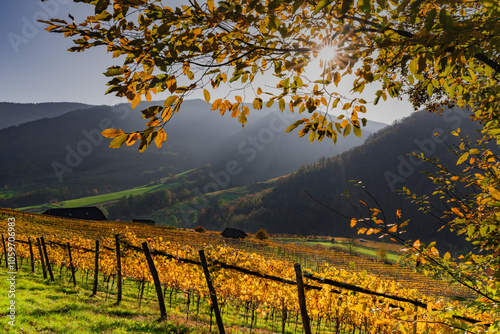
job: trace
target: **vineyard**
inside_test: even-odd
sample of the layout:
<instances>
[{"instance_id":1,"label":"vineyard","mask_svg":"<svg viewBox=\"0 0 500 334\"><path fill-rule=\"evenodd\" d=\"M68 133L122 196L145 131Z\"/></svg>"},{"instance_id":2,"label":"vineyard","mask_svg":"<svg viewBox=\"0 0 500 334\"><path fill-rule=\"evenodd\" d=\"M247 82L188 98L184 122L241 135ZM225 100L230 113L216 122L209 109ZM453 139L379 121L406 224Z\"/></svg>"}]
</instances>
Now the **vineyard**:
<instances>
[{"instance_id":1,"label":"vineyard","mask_svg":"<svg viewBox=\"0 0 500 334\"><path fill-rule=\"evenodd\" d=\"M172 300L172 296L182 296L187 317L196 308L197 315L204 314L211 325L214 316L221 334L238 313L244 320L245 333L253 331L259 322L272 323L266 331L278 333L420 333L481 333L490 331L489 325L497 320L497 315L479 309L471 314L466 302L474 297L467 290L438 281L431 280L407 267L392 265L322 247L270 241L250 241L223 240L218 233L201 233L174 230L163 227L119 222L102 222L71 220L2 209L0 230L6 232L9 218L15 218L16 254L19 259L29 259L42 265L44 276L53 280L53 268L66 269L72 283L76 285L74 270L94 278L94 294L99 288L99 274L112 281L111 287L116 286L118 302L121 298L121 289L124 281L136 282L141 296L146 282L154 282L157 293L160 318L168 318L165 307L165 299ZM7 264L7 258L3 257L1 262Z\"/></svg>"}]
</instances>

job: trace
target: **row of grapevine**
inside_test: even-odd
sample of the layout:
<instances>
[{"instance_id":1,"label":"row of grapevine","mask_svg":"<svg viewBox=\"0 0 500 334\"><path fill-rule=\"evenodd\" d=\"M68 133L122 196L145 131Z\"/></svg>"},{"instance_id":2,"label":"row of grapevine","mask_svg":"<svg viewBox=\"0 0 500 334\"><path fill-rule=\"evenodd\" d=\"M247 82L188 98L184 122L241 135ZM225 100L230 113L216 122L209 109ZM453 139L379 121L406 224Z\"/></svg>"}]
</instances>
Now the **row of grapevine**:
<instances>
[{"instance_id":1,"label":"row of grapevine","mask_svg":"<svg viewBox=\"0 0 500 334\"><path fill-rule=\"evenodd\" d=\"M122 229L125 225L139 237L144 238L153 235L182 244L188 244L195 248L202 248L206 245L229 245L234 248L243 250L249 253L255 253L266 257L288 261L298 262L304 267L314 268L319 271L324 263L350 271L367 272L388 280L395 281L403 285L412 287L430 296L442 296L447 297L458 296L470 299L475 297L469 290L457 285L449 285L444 281L433 280L422 274L416 273L410 268L388 264L368 258L334 250L328 247L305 245L301 243L282 242L270 240L261 241L253 239L243 241L223 239L218 232L197 233L183 230L173 230L164 226L146 226L142 224L127 223L123 222L83 221L36 214L7 209L0 209L0 219L6 219L13 216L17 219L16 227L17 233L39 235L51 235L71 238L74 234L90 239L113 236L116 230Z\"/></svg>"},{"instance_id":2,"label":"row of grapevine","mask_svg":"<svg viewBox=\"0 0 500 334\"><path fill-rule=\"evenodd\" d=\"M307 312L310 318L327 326L338 328L342 326L360 330L366 333L399 332L415 333L448 331L453 327L460 330L469 329L476 321L492 322L494 315L483 314L473 320L459 314L461 306L458 302L446 302L422 295L416 289L407 289L392 281L381 280L365 272L355 273L326 265L319 271L306 273ZM210 264L210 276L221 303L237 305L245 304L263 314L279 309L283 313L299 313L300 307L297 297L296 276L292 262L268 258L223 245L204 245ZM141 238L128 229L118 231L123 248L121 252L120 275L140 281L154 281L153 276L141 250L144 243L148 244L154 256L153 262L163 286L189 294L194 291L202 297L209 295L205 278L200 266L199 253L189 244L166 240L161 237ZM94 240L75 235L64 238L46 235L47 256L52 264L59 266L70 266L66 245L71 244L73 255L73 265L78 268L89 270L95 267ZM100 273L109 276L117 275L116 240L110 237L100 239L102 247L98 254ZM17 242L17 255L24 257L34 256L29 251L28 244ZM42 258L39 254L35 258L41 262ZM35 240L35 235L25 235L30 237ZM321 284L326 282L337 286ZM415 310L414 305L421 306Z\"/></svg>"}]
</instances>

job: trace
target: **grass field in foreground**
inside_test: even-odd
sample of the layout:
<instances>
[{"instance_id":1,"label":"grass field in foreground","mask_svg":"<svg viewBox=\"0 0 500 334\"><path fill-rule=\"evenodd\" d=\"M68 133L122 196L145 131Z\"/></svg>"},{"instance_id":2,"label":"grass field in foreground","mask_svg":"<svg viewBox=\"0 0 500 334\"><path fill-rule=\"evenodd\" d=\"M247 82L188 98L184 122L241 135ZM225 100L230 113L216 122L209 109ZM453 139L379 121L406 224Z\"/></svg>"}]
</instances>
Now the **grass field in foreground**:
<instances>
[{"instance_id":1,"label":"grass field in foreground","mask_svg":"<svg viewBox=\"0 0 500 334\"><path fill-rule=\"evenodd\" d=\"M87 287L80 284L76 287L56 279L55 284L29 273L27 266L16 274L15 299L8 298L8 275L5 268L0 269L0 292L2 296L0 300L0 330L3 334L7 332L18 333L77 333L81 334L90 333L208 333L200 327L186 325L172 320L159 322L159 313L153 303L147 301L139 308L136 301L126 297L120 305L116 305L113 299L106 299L105 293L100 293L95 297L90 297L92 291ZM7 314L10 300L15 300L16 311L15 328L9 324Z\"/></svg>"},{"instance_id":2,"label":"grass field in foreground","mask_svg":"<svg viewBox=\"0 0 500 334\"><path fill-rule=\"evenodd\" d=\"M179 293L169 301L169 294L166 294L167 320L159 321L160 314L154 288L152 284L145 289L143 299L139 307L137 282L132 280L124 280L122 303L116 305L116 283L107 294L107 285L102 275L99 284L99 293L95 296L91 296L92 288L92 276L87 280L83 274L77 273L77 287L69 282L64 270L60 277L58 269L54 270L55 282L42 278L41 268L37 265L35 274L30 273L29 263L25 260L20 270L16 273L15 298L8 297L10 282L6 280L11 277L3 265L0 269L0 333L76 333L80 334L95 333L160 333L183 334L209 334L210 328L208 306L205 298L200 306L198 315L192 300L191 312L187 320L185 294ZM226 332L232 334L248 333L250 329L236 324L245 322L240 314L226 313L224 317ZM10 300L15 300L16 310L15 327L9 324L8 311ZM274 333L262 328L267 325L263 322L259 327L251 329L253 333ZM217 331L214 318L212 332ZM287 334L293 333L287 330Z\"/></svg>"}]
</instances>

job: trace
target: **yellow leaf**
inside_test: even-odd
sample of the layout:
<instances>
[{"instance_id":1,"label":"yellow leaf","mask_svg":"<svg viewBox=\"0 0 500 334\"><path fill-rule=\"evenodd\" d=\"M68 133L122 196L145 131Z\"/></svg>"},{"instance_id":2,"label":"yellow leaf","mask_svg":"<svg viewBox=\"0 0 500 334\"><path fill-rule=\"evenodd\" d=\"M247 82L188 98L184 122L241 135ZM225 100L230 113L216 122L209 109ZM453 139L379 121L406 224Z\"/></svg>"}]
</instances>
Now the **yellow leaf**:
<instances>
[{"instance_id":1,"label":"yellow leaf","mask_svg":"<svg viewBox=\"0 0 500 334\"><path fill-rule=\"evenodd\" d=\"M163 120L163 122L167 122L172 116L173 115L172 108L170 107L168 107L164 109L161 116Z\"/></svg>"},{"instance_id":2,"label":"yellow leaf","mask_svg":"<svg viewBox=\"0 0 500 334\"><path fill-rule=\"evenodd\" d=\"M160 148L165 140L166 142L167 135L163 129L161 128L160 128L157 133L157 135L155 139L155 143L158 148Z\"/></svg>"},{"instance_id":3,"label":"yellow leaf","mask_svg":"<svg viewBox=\"0 0 500 334\"><path fill-rule=\"evenodd\" d=\"M402 215L401 216L401 211L399 208L396 212L396 215L398 219L400 219Z\"/></svg>"},{"instance_id":4,"label":"yellow leaf","mask_svg":"<svg viewBox=\"0 0 500 334\"><path fill-rule=\"evenodd\" d=\"M417 249L419 249L421 245L419 238L418 240L417 240L413 243L413 247Z\"/></svg>"},{"instance_id":5,"label":"yellow leaf","mask_svg":"<svg viewBox=\"0 0 500 334\"><path fill-rule=\"evenodd\" d=\"M166 80L167 89L172 93L177 89L177 84L176 79L173 75Z\"/></svg>"},{"instance_id":6,"label":"yellow leaf","mask_svg":"<svg viewBox=\"0 0 500 334\"><path fill-rule=\"evenodd\" d=\"M431 255L435 256L439 256L439 251L434 247L432 247L430 251L431 253Z\"/></svg>"},{"instance_id":7,"label":"yellow leaf","mask_svg":"<svg viewBox=\"0 0 500 334\"><path fill-rule=\"evenodd\" d=\"M151 127L156 127L160 125L162 123L157 119L155 118L153 119L147 123L146 122L146 126Z\"/></svg>"},{"instance_id":8,"label":"yellow leaf","mask_svg":"<svg viewBox=\"0 0 500 334\"><path fill-rule=\"evenodd\" d=\"M316 132L314 131L310 131L309 134L309 140L311 144L313 143L316 136Z\"/></svg>"},{"instance_id":9,"label":"yellow leaf","mask_svg":"<svg viewBox=\"0 0 500 334\"><path fill-rule=\"evenodd\" d=\"M395 225L389 229L388 232L391 233L395 233L397 230L397 225Z\"/></svg>"},{"instance_id":10,"label":"yellow leaf","mask_svg":"<svg viewBox=\"0 0 500 334\"><path fill-rule=\"evenodd\" d=\"M467 159L469 155L469 152L466 152L458 159L457 164L458 165L462 164Z\"/></svg>"},{"instance_id":11,"label":"yellow leaf","mask_svg":"<svg viewBox=\"0 0 500 334\"><path fill-rule=\"evenodd\" d=\"M174 95L171 96L164 100L164 106L167 107L171 106L178 98L178 96Z\"/></svg>"},{"instance_id":12,"label":"yellow leaf","mask_svg":"<svg viewBox=\"0 0 500 334\"><path fill-rule=\"evenodd\" d=\"M206 102L209 103L210 101L210 94L207 89L204 89L203 91L204 97Z\"/></svg>"},{"instance_id":13,"label":"yellow leaf","mask_svg":"<svg viewBox=\"0 0 500 334\"><path fill-rule=\"evenodd\" d=\"M352 228L356 225L357 221L355 218L352 218L350 224L351 228Z\"/></svg>"},{"instance_id":14,"label":"yellow leaf","mask_svg":"<svg viewBox=\"0 0 500 334\"><path fill-rule=\"evenodd\" d=\"M358 234L364 234L367 230L367 228L362 228L358 229Z\"/></svg>"},{"instance_id":15,"label":"yellow leaf","mask_svg":"<svg viewBox=\"0 0 500 334\"><path fill-rule=\"evenodd\" d=\"M132 100L131 103L131 108L134 109L139 104L141 100L141 96L140 94L136 94Z\"/></svg>"},{"instance_id":16,"label":"yellow leaf","mask_svg":"<svg viewBox=\"0 0 500 334\"><path fill-rule=\"evenodd\" d=\"M215 110L219 108L222 103L222 99L218 99L216 100L212 103L212 107L211 110Z\"/></svg>"},{"instance_id":17,"label":"yellow leaf","mask_svg":"<svg viewBox=\"0 0 500 334\"><path fill-rule=\"evenodd\" d=\"M281 111L284 111L285 109L285 101L282 97L279 101L279 107Z\"/></svg>"},{"instance_id":18,"label":"yellow leaf","mask_svg":"<svg viewBox=\"0 0 500 334\"><path fill-rule=\"evenodd\" d=\"M129 135L124 133L114 138L110 143L109 147L112 148L120 148L126 141Z\"/></svg>"},{"instance_id":19,"label":"yellow leaf","mask_svg":"<svg viewBox=\"0 0 500 334\"><path fill-rule=\"evenodd\" d=\"M493 187L489 187L488 190L490 194L491 194L494 199L499 200L500 200L500 192Z\"/></svg>"},{"instance_id":20,"label":"yellow leaf","mask_svg":"<svg viewBox=\"0 0 500 334\"><path fill-rule=\"evenodd\" d=\"M210 12L213 12L215 9L215 5L213 0L208 0L207 3L207 7Z\"/></svg>"},{"instance_id":21,"label":"yellow leaf","mask_svg":"<svg viewBox=\"0 0 500 334\"><path fill-rule=\"evenodd\" d=\"M231 114L231 118L232 116L233 118L238 117L240 113L240 109L239 108L235 108L232 112Z\"/></svg>"},{"instance_id":22,"label":"yellow leaf","mask_svg":"<svg viewBox=\"0 0 500 334\"><path fill-rule=\"evenodd\" d=\"M182 68L183 74L187 74L190 69L190 65L187 61L183 63L183 67Z\"/></svg>"},{"instance_id":23,"label":"yellow leaf","mask_svg":"<svg viewBox=\"0 0 500 334\"><path fill-rule=\"evenodd\" d=\"M115 129L108 128L108 129L103 130L101 133L104 137L109 138L114 138L118 136L123 134L124 133L120 128L119 130Z\"/></svg>"}]
</instances>

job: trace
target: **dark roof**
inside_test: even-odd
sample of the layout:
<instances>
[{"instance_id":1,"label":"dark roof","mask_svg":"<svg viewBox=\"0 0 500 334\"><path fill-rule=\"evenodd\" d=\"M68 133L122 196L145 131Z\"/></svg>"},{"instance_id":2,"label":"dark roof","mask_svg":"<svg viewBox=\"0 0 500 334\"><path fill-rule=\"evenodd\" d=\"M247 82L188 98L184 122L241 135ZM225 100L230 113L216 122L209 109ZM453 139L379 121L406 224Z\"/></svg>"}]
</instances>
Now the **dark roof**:
<instances>
[{"instance_id":1,"label":"dark roof","mask_svg":"<svg viewBox=\"0 0 500 334\"><path fill-rule=\"evenodd\" d=\"M237 229L231 228L227 228L220 234L224 237L231 238L240 238L242 239L246 237L247 235L244 231Z\"/></svg>"},{"instance_id":2,"label":"dark roof","mask_svg":"<svg viewBox=\"0 0 500 334\"><path fill-rule=\"evenodd\" d=\"M105 216L99 208L95 207L78 207L74 208L52 208L47 210L42 214L60 217L79 219L86 220L107 220Z\"/></svg>"},{"instance_id":3,"label":"dark roof","mask_svg":"<svg viewBox=\"0 0 500 334\"><path fill-rule=\"evenodd\" d=\"M136 223L140 223L154 225L157 223L153 220L149 219L132 219L132 222Z\"/></svg>"}]
</instances>

